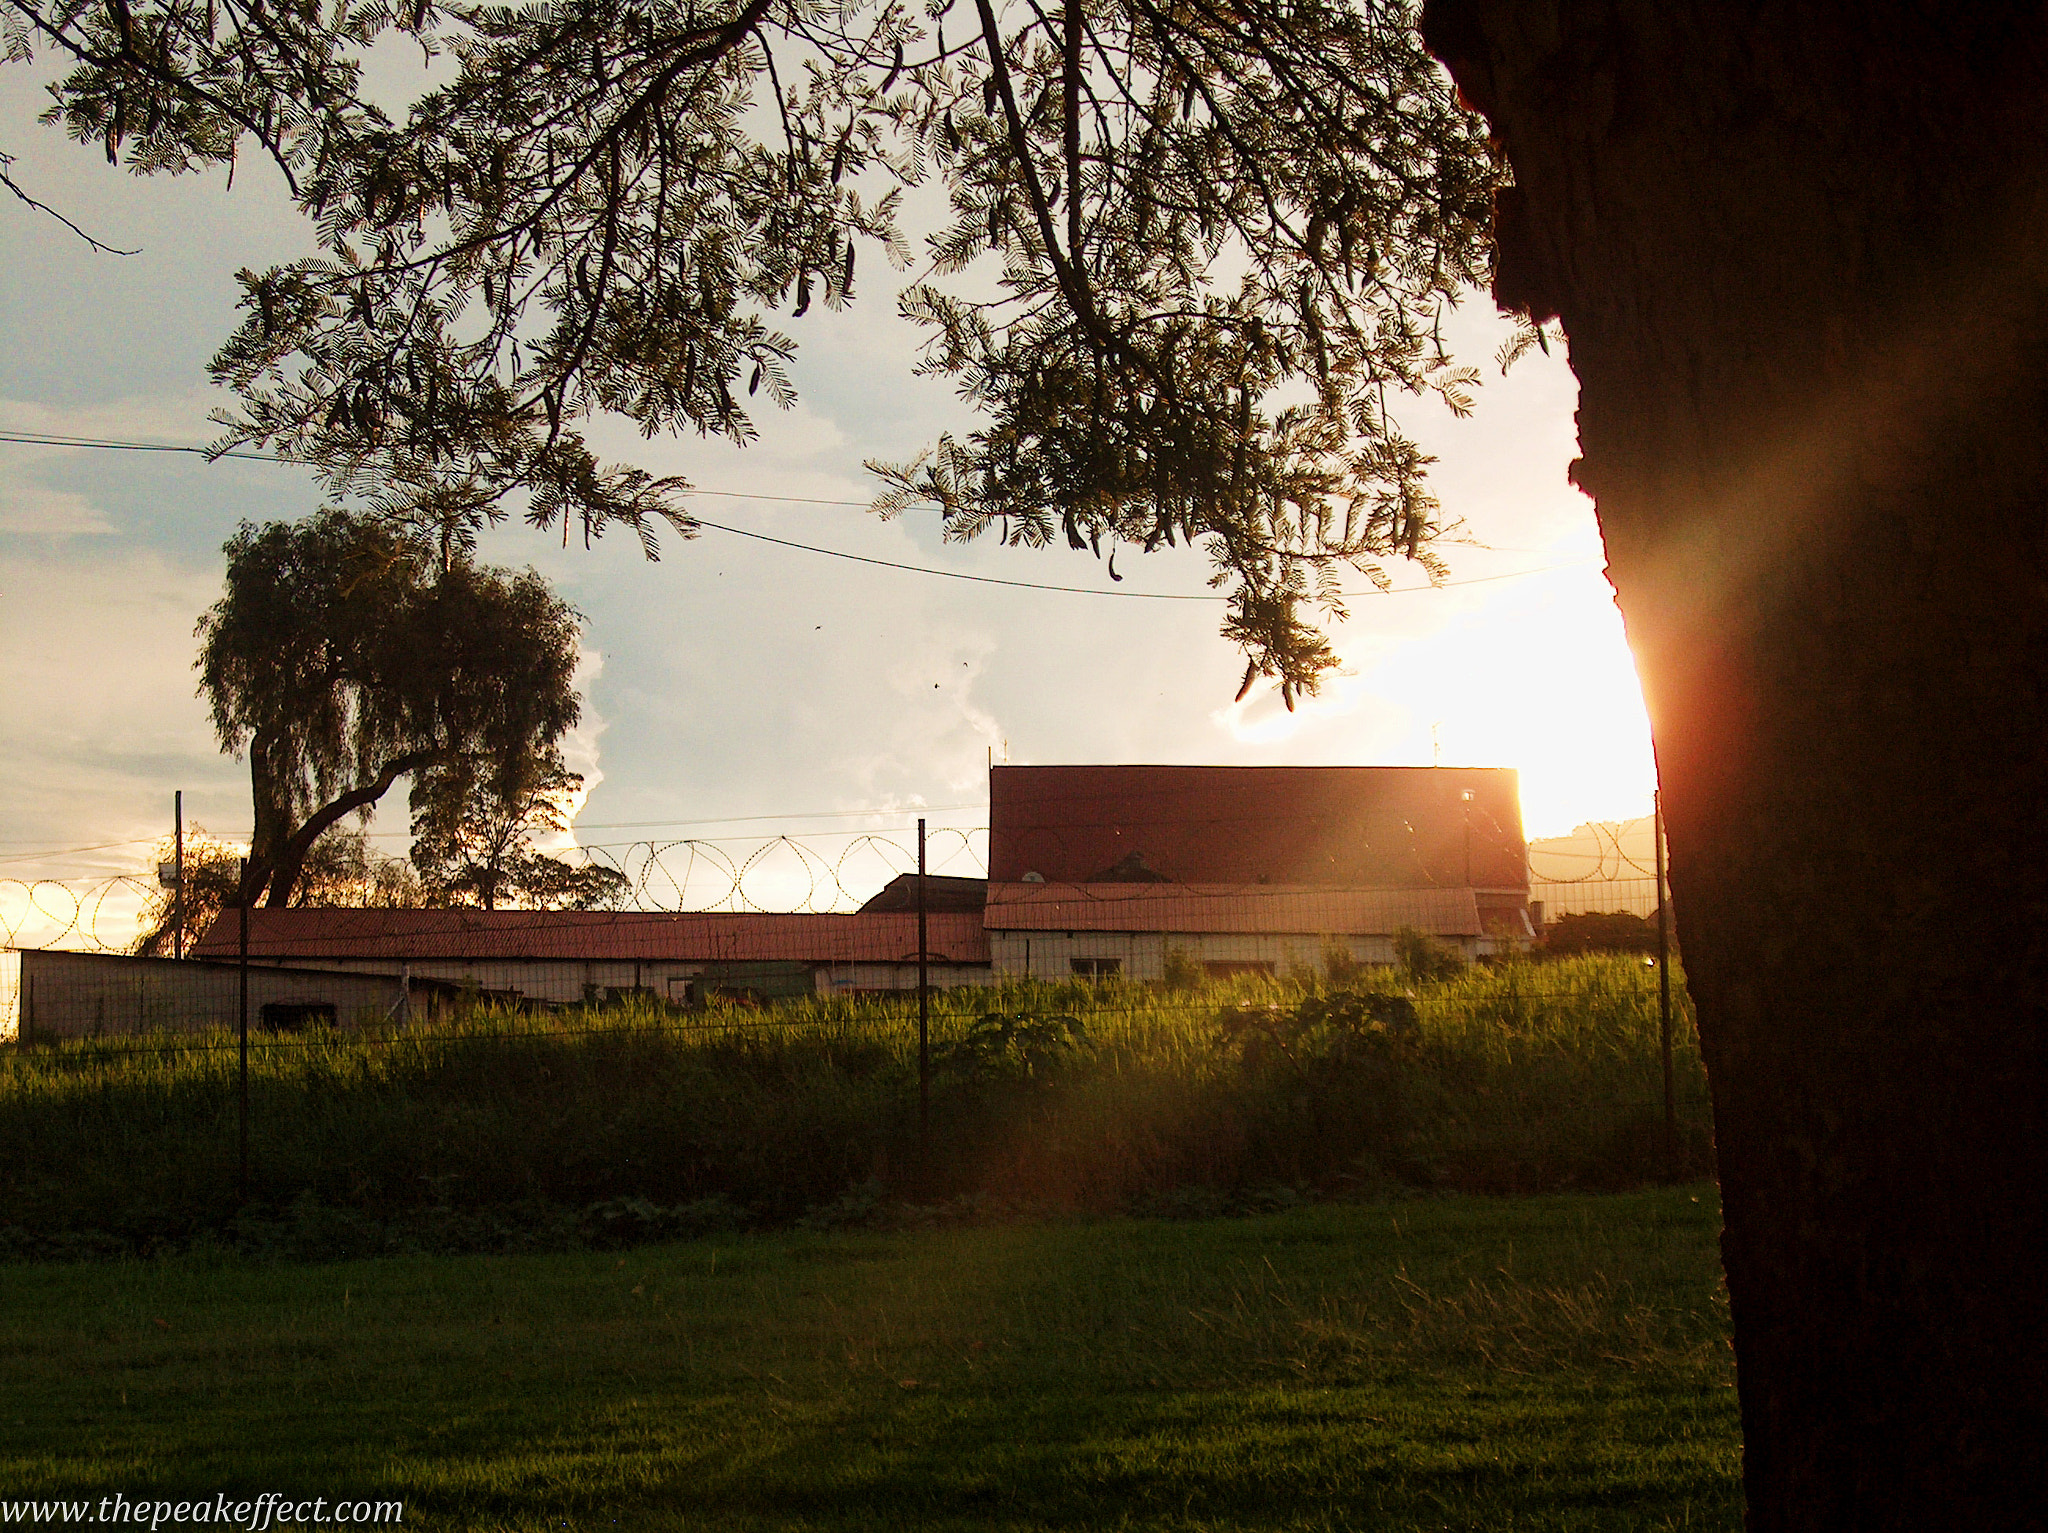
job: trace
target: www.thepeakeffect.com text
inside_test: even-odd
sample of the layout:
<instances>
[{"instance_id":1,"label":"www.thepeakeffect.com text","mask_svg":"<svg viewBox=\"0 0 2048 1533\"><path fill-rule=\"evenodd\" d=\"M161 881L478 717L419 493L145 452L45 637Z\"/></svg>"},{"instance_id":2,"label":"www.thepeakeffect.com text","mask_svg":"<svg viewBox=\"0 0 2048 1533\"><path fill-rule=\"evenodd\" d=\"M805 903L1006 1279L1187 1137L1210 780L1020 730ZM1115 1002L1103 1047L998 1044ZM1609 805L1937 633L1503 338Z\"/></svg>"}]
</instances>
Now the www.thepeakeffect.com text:
<instances>
[{"instance_id":1,"label":"www.thepeakeffect.com text","mask_svg":"<svg viewBox=\"0 0 2048 1533\"><path fill-rule=\"evenodd\" d=\"M119 1493L94 1500L0 1500L0 1524L107 1524L155 1529L197 1526L240 1529L261 1533L273 1528L340 1526L395 1526L403 1523L403 1502L357 1498L293 1497L271 1492L250 1498L233 1498L223 1493L211 1499L181 1500L130 1497Z\"/></svg>"}]
</instances>

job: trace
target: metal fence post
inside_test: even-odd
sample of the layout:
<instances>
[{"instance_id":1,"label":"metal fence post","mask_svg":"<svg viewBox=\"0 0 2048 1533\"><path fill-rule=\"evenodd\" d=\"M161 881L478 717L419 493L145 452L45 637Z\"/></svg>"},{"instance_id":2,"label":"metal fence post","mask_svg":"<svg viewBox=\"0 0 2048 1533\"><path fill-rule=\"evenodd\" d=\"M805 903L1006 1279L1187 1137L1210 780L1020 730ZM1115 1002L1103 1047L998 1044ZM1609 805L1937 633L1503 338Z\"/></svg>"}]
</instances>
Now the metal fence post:
<instances>
[{"instance_id":1,"label":"metal fence post","mask_svg":"<svg viewBox=\"0 0 2048 1533\"><path fill-rule=\"evenodd\" d=\"M246 889L247 858L241 862L242 881L238 886L239 903L238 970L239 978L238 1069L238 1188L240 1197L246 1202L249 1190L249 1099L248 1076L249 991L249 901Z\"/></svg>"},{"instance_id":2,"label":"metal fence post","mask_svg":"<svg viewBox=\"0 0 2048 1533\"><path fill-rule=\"evenodd\" d=\"M929 1163L929 1033L928 910L926 886L926 820L920 817L918 824L916 903L918 948L918 1062L920 1158L927 1167Z\"/></svg>"},{"instance_id":3,"label":"metal fence post","mask_svg":"<svg viewBox=\"0 0 2048 1533\"><path fill-rule=\"evenodd\" d=\"M1665 862L1660 788L1654 796L1653 825L1655 873L1657 894L1658 960L1660 987L1660 1026L1664 1108L1664 1149L1667 1174L1675 1173L1677 1166L1677 1135L1669 957L1669 923L1665 876Z\"/></svg>"},{"instance_id":4,"label":"metal fence post","mask_svg":"<svg viewBox=\"0 0 2048 1533\"><path fill-rule=\"evenodd\" d=\"M174 855L174 957L182 960L185 928L185 891L184 844L182 814L182 789L174 793L175 850Z\"/></svg>"}]
</instances>

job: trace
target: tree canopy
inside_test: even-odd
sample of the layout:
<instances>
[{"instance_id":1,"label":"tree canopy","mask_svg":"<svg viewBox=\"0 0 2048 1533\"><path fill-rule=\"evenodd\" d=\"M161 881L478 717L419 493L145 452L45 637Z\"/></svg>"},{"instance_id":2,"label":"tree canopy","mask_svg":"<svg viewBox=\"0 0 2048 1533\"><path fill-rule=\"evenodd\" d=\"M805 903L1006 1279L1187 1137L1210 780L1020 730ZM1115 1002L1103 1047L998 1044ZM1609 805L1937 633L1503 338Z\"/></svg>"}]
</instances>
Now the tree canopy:
<instances>
[{"instance_id":1,"label":"tree canopy","mask_svg":"<svg viewBox=\"0 0 2048 1533\"><path fill-rule=\"evenodd\" d=\"M568 0L521 6L398 0L283 8L252 0L5 0L7 55L62 62L50 118L136 172L189 171L266 157L318 230L323 255L242 277L246 318L213 363L241 400L222 443L265 443L382 513L461 533L510 512L590 538L625 525L653 552L662 522L688 535L687 484L597 460L582 431L593 414L616 411L643 429L750 438L756 399L792 404L793 322L854 299L863 257L917 270L900 303L929 332L924 366L954 378L986 424L881 472L880 510L936 505L949 535L1094 549L1199 542L1231 597L1224 630L1290 702L1335 662L1304 606L1341 616L1340 572L1427 552L1439 522L1421 454L1389 414L1389 392L1432 390L1460 410L1475 374L1447 356L1437 326L1444 307L1486 274L1490 197L1501 176L1482 129L1419 43L1409 0L1168 5L1154 0L974 0ZM364 58L393 44L419 49L432 83L398 116L369 99ZM947 209L914 254L905 191L935 182Z\"/></svg>"},{"instance_id":2,"label":"tree canopy","mask_svg":"<svg viewBox=\"0 0 2048 1533\"><path fill-rule=\"evenodd\" d=\"M404 774L414 776L416 809L435 783L454 780L514 804L559 763L554 746L580 715L574 684L578 619L537 574L480 566L459 552L406 535L376 516L329 509L299 522L243 526L229 543L226 594L200 621L202 684L223 749L250 756L255 824L243 899L289 905L307 855L324 831L352 812L368 812Z\"/></svg>"},{"instance_id":3,"label":"tree canopy","mask_svg":"<svg viewBox=\"0 0 2048 1533\"><path fill-rule=\"evenodd\" d=\"M504 902L535 909L617 908L631 892L630 880L618 870L593 863L578 865L535 849L535 837L567 829L569 799L583 783L552 748L542 753L518 782L507 785L483 763L459 757L435 764L419 776L413 795L413 862L425 884L429 903L474 905L489 910Z\"/></svg>"}]
</instances>

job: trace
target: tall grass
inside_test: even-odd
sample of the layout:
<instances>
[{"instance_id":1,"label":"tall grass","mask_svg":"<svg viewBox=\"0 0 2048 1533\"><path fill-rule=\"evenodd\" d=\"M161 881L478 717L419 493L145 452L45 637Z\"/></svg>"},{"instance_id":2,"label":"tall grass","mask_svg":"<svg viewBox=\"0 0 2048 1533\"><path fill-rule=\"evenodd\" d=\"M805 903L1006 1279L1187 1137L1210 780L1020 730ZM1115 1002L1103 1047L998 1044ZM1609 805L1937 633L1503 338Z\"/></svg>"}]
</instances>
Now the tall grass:
<instances>
[{"instance_id":1,"label":"tall grass","mask_svg":"<svg viewBox=\"0 0 2048 1533\"><path fill-rule=\"evenodd\" d=\"M422 1246L512 1247L617 1242L733 1224L864 1219L901 1206L1205 1212L1319 1195L1429 1188L1492 1192L1621 1187L1704 1171L1707 1161L1705 1089L1689 1024L1676 1029L1681 1133L1674 1157L1664 1148L1654 975L1635 960L1582 958L1480 969L1414 988L1418 1037L1303 1032L1279 1048L1258 1048L1218 1025L1225 1010L1266 1007L1281 1017L1323 988L1313 975L1175 993L1111 984L1025 984L935 996L930 1131L919 1132L915 1000L818 998L776 1007L674 1014L650 1003L531 1016L482 1006L414 1029L347 1030L250 1042L250 1183L237 1186L237 1054L229 1036L104 1040L0 1051L0 1253L57 1254L223 1242L336 1254Z\"/></svg>"}]
</instances>

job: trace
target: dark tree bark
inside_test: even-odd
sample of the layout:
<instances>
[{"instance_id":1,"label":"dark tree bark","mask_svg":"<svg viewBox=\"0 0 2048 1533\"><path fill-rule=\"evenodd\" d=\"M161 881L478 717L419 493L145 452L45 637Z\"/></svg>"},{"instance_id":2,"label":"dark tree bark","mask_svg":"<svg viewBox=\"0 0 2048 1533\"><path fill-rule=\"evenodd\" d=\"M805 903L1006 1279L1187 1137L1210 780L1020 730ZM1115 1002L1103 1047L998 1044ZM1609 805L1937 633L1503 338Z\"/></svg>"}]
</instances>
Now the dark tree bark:
<instances>
[{"instance_id":1,"label":"dark tree bark","mask_svg":"<svg viewBox=\"0 0 2048 1533\"><path fill-rule=\"evenodd\" d=\"M348 790L314 810L301 824L293 826L289 790L274 762L282 752L275 740L258 730L250 743L255 823L250 850L237 896L238 904L252 906L266 897L269 907L287 907L297 889L307 856L320 836L346 816L378 803L398 778L425 766L435 754L427 749L405 753L388 760L373 779Z\"/></svg>"},{"instance_id":2,"label":"dark tree bark","mask_svg":"<svg viewBox=\"0 0 2048 1533\"><path fill-rule=\"evenodd\" d=\"M307 856L320 836L348 815L377 804L399 777L418 770L433 759L434 752L423 750L400 755L386 762L374 779L347 791L315 810L297 830L284 840L269 875L269 907L287 907L297 889Z\"/></svg>"},{"instance_id":3,"label":"dark tree bark","mask_svg":"<svg viewBox=\"0 0 2048 1533\"><path fill-rule=\"evenodd\" d=\"M236 899L237 906L254 906L269 886L280 855L291 832L290 789L278 761L286 754L279 739L268 730L254 730L249 742L253 811L251 846Z\"/></svg>"},{"instance_id":4,"label":"dark tree bark","mask_svg":"<svg viewBox=\"0 0 2048 1533\"><path fill-rule=\"evenodd\" d=\"M1672 852L1671 879L1712 1085L1753 1529L2039 1528L2048 1516L2048 1227L2048 1024L2048 221L2048 21L2038 5L1712 3L1708 0L1430 0L1424 34L1504 144L1518 184L1499 209L1498 299L1562 321L1581 386L1579 483L1593 495L1652 718Z\"/></svg>"}]
</instances>

